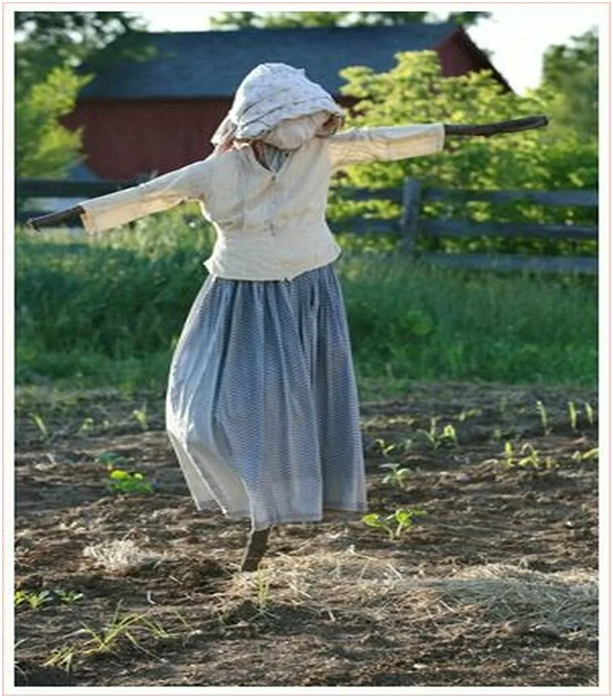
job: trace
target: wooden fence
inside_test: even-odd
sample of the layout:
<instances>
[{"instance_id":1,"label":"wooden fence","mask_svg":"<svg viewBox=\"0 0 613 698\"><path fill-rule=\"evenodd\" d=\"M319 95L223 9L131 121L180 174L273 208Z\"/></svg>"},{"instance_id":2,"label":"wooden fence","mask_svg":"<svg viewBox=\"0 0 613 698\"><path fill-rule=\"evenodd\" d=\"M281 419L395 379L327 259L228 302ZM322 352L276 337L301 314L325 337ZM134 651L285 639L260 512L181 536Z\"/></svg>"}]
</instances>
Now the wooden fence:
<instances>
[{"instance_id":1,"label":"wooden fence","mask_svg":"<svg viewBox=\"0 0 613 698\"><path fill-rule=\"evenodd\" d=\"M529 190L513 191L461 190L434 188L422 188L418 180L410 178L405 181L402 191L391 189L372 190L356 189L342 189L341 198L356 200L385 199L402 205L402 214L398 220L357 217L350 219L350 229L355 232L396 232L400 237L400 249L410 256L434 264L474 270L517 271L533 271L559 273L598 274L598 261L596 257L573 257L508 254L425 252L418 249L418 240L426 238L464 239L484 237L550 240L598 240L598 225L535 224L530 222L504 223L497 222L477 223L472 221L443 218L428 219L420 217L423 202L437 201L502 203L519 200L550 206L573 206L598 208L598 192L583 190L565 190L551 191Z\"/></svg>"},{"instance_id":2,"label":"wooden fence","mask_svg":"<svg viewBox=\"0 0 613 698\"><path fill-rule=\"evenodd\" d=\"M531 190L515 191L478 191L432 188L422 188L418 180L409 178L405 182L402 190L393 189L369 190L343 188L341 198L354 200L385 199L403 205L400 219L351 218L351 232L394 232L400 236L400 250L411 257L435 264L474 270L514 271L518 270L562 273L598 274L598 261L596 257L550 257L534 255L424 252L417 249L420 238L434 238L459 239L486 237L551 240L598 240L598 226L497 222L477 223L472 221L442 218L432 219L420 218L422 203L432 201L452 201L456 202L483 201L491 203L502 203L521 199L533 203L550 206L598 207L598 192L582 190L550 191ZM62 181L27 179L18 179L16 189L16 198L77 198L84 200L138 184L142 179L127 181ZM18 223L42 212L22 211L15 215Z\"/></svg>"}]
</instances>

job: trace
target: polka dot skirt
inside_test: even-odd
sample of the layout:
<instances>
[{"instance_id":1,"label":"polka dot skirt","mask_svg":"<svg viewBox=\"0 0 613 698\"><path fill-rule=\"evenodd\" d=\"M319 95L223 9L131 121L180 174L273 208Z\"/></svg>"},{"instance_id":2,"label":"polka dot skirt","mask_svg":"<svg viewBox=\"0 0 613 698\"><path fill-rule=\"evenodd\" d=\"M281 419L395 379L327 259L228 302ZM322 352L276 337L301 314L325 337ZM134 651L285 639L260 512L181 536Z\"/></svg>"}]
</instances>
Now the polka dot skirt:
<instances>
[{"instance_id":1,"label":"polka dot skirt","mask_svg":"<svg viewBox=\"0 0 613 698\"><path fill-rule=\"evenodd\" d=\"M291 280L267 281L234 280L208 276L190 311L171 364L166 409L167 431L198 510L219 506L228 518L250 518L253 530L276 524L321 521L325 510L364 512L366 508L363 450L359 422L359 404L342 290L332 263L303 273Z\"/></svg>"}]
</instances>

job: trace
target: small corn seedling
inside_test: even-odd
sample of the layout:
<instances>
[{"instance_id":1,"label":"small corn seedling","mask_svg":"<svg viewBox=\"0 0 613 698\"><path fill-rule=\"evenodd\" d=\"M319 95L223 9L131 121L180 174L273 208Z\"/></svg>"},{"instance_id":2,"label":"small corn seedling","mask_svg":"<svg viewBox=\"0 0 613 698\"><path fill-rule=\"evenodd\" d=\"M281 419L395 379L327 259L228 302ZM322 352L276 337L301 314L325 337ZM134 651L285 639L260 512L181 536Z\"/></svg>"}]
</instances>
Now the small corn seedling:
<instances>
[{"instance_id":1,"label":"small corn seedling","mask_svg":"<svg viewBox=\"0 0 613 698\"><path fill-rule=\"evenodd\" d=\"M585 452L575 451L572 457L572 459L579 462L591 460L599 460L599 448L592 448Z\"/></svg>"},{"instance_id":2,"label":"small corn seedling","mask_svg":"<svg viewBox=\"0 0 613 698\"><path fill-rule=\"evenodd\" d=\"M410 470L407 468L402 468L398 463L389 463L378 466L389 471L382 479L382 483L394 486L400 488L404 487L405 483L410 476Z\"/></svg>"},{"instance_id":3,"label":"small corn seedling","mask_svg":"<svg viewBox=\"0 0 613 698\"><path fill-rule=\"evenodd\" d=\"M547 456L543 459L538 451L529 443L524 443L518 453L515 452L511 443L505 442L504 458L505 462L508 467L516 467L536 470L549 469L554 468L557 464L554 458Z\"/></svg>"},{"instance_id":4,"label":"small corn seedling","mask_svg":"<svg viewBox=\"0 0 613 698\"><path fill-rule=\"evenodd\" d=\"M72 605L83 599L84 595L83 593L72 590L56 589L54 592L62 603L69 605Z\"/></svg>"},{"instance_id":5,"label":"small corn seedling","mask_svg":"<svg viewBox=\"0 0 613 698\"><path fill-rule=\"evenodd\" d=\"M592 407L589 402L584 402L584 405L587 419L590 426L594 425L595 418L594 411Z\"/></svg>"},{"instance_id":6,"label":"small corn seedling","mask_svg":"<svg viewBox=\"0 0 613 698\"><path fill-rule=\"evenodd\" d=\"M507 441L504 447L504 456L505 464L509 467L513 467L516 462L513 446L511 442Z\"/></svg>"},{"instance_id":7,"label":"small corn seedling","mask_svg":"<svg viewBox=\"0 0 613 698\"><path fill-rule=\"evenodd\" d=\"M41 415L36 412L32 412L34 413L30 413L30 418L37 428L44 442L49 441L51 437L51 433L46 423Z\"/></svg>"},{"instance_id":8,"label":"small corn seedling","mask_svg":"<svg viewBox=\"0 0 613 698\"><path fill-rule=\"evenodd\" d=\"M546 436L551 433L551 429L549 425L548 415L544 403L540 400L536 400L536 407L539 414L543 431Z\"/></svg>"},{"instance_id":9,"label":"small corn seedling","mask_svg":"<svg viewBox=\"0 0 613 698\"><path fill-rule=\"evenodd\" d=\"M257 587L257 596L259 613L266 614L271 601L270 588L271 580L259 566L256 573Z\"/></svg>"},{"instance_id":10,"label":"small corn seedling","mask_svg":"<svg viewBox=\"0 0 613 698\"><path fill-rule=\"evenodd\" d=\"M573 401L569 401L568 404L569 420L572 431L577 431L578 417L578 412L575 405Z\"/></svg>"},{"instance_id":11,"label":"small corn seedling","mask_svg":"<svg viewBox=\"0 0 613 698\"><path fill-rule=\"evenodd\" d=\"M86 417L83 421L79 429L79 433L87 433L92 431L95 425L94 419L90 417Z\"/></svg>"},{"instance_id":12,"label":"small corn seedling","mask_svg":"<svg viewBox=\"0 0 613 698\"><path fill-rule=\"evenodd\" d=\"M142 474L137 472L130 472L120 469L111 469L106 483L109 490L114 493L132 495L154 494L154 484Z\"/></svg>"},{"instance_id":13,"label":"small corn seedling","mask_svg":"<svg viewBox=\"0 0 613 698\"><path fill-rule=\"evenodd\" d=\"M437 430L437 425L439 418L435 417L431 417L429 430L419 430L418 433L425 437L430 446L435 450L443 446L457 446L458 444L457 435L454 426L450 424L445 425L441 431Z\"/></svg>"},{"instance_id":14,"label":"small corn seedling","mask_svg":"<svg viewBox=\"0 0 613 698\"><path fill-rule=\"evenodd\" d=\"M424 511L413 508L407 509L398 509L392 514L385 516L380 514L372 513L366 515L362 517L361 521L368 526L387 534L391 541L395 540L400 537L403 532L411 528L418 519L426 514Z\"/></svg>"},{"instance_id":15,"label":"small corn seedling","mask_svg":"<svg viewBox=\"0 0 613 698\"><path fill-rule=\"evenodd\" d=\"M373 442L378 448L382 455L387 455L393 451L397 448L396 444L392 443L386 443L383 438L378 438Z\"/></svg>"},{"instance_id":16,"label":"small corn seedling","mask_svg":"<svg viewBox=\"0 0 613 698\"><path fill-rule=\"evenodd\" d=\"M17 590L14 595L14 603L15 607L19 607L27 603L29 607L34 610L39 608L51 601L51 595L49 591L43 590L38 592L34 591L29 592L24 590Z\"/></svg>"},{"instance_id":17,"label":"small corn seedling","mask_svg":"<svg viewBox=\"0 0 613 698\"><path fill-rule=\"evenodd\" d=\"M463 422L473 417L479 416L482 414L483 410L479 408L463 408L461 412L458 415L459 421Z\"/></svg>"},{"instance_id":18,"label":"small corn seedling","mask_svg":"<svg viewBox=\"0 0 613 698\"><path fill-rule=\"evenodd\" d=\"M149 419L147 407L145 402L140 410L133 410L132 415L136 420L140 426L143 431L147 431L149 427Z\"/></svg>"}]
</instances>

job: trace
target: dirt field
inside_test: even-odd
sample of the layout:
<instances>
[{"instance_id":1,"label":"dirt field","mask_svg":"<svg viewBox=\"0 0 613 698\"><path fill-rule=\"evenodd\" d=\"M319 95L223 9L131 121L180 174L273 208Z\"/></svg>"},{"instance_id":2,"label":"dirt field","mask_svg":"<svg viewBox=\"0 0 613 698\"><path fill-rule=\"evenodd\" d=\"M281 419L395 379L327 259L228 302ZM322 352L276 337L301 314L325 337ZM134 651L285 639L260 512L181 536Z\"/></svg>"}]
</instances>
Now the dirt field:
<instances>
[{"instance_id":1,"label":"dirt field","mask_svg":"<svg viewBox=\"0 0 613 698\"><path fill-rule=\"evenodd\" d=\"M18 391L16 466L16 685L145 686L597 686L597 643L597 395L592 391L448 384L439 386L415 385L403 399L362 405L364 444L368 464L370 512L389 515L399 509L424 511L394 537L357 520L281 527L273 531L270 550L258 573L237 573L248 524L227 522L219 513L196 513L163 430L163 395L129 402L112 393L66 396ZM156 485L154 494L116 494L107 489L109 466L139 472ZM400 464L399 483L383 483L386 463ZM572 401L578 413L572 417L567 402Z\"/></svg>"}]
</instances>

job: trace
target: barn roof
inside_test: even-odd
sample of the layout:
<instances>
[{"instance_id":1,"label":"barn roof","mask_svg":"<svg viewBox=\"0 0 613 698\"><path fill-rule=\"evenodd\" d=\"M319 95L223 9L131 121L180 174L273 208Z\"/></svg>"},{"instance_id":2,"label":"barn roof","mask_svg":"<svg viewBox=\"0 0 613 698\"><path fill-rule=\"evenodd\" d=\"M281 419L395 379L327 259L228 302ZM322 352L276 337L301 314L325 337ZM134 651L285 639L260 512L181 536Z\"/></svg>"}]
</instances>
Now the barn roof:
<instances>
[{"instance_id":1,"label":"barn roof","mask_svg":"<svg viewBox=\"0 0 613 698\"><path fill-rule=\"evenodd\" d=\"M399 52L434 49L460 27L454 23L418 23L406 25L339 28L253 29L189 32L169 32L161 33L133 32L120 38L104 51L114 53L126 46L140 44L154 48L157 52L152 59L144 60L125 59L96 68L96 78L81 91L80 96L87 98L145 98L162 97L183 98L231 96L247 73L261 62L283 62L306 70L309 77L323 85L330 92L336 95L343 82L338 72L349 65L365 65L379 72L389 70L395 66L394 55Z\"/></svg>"}]
</instances>

